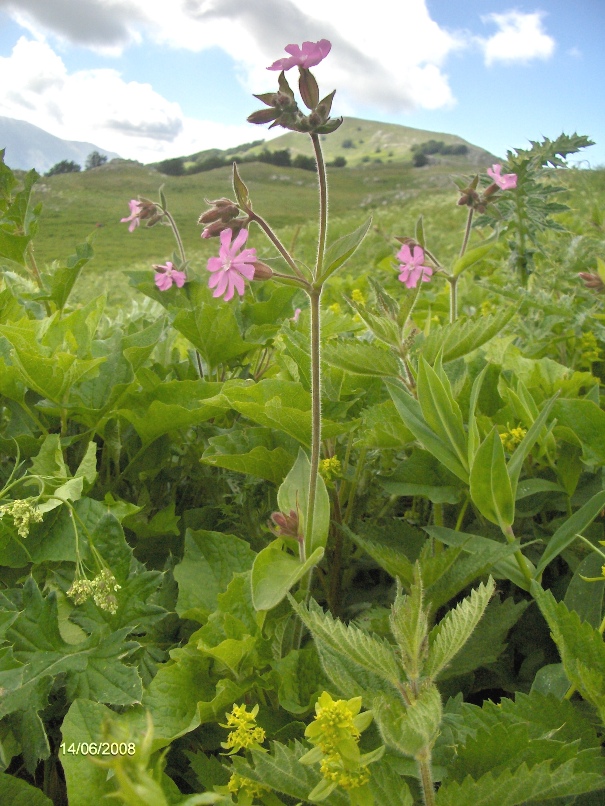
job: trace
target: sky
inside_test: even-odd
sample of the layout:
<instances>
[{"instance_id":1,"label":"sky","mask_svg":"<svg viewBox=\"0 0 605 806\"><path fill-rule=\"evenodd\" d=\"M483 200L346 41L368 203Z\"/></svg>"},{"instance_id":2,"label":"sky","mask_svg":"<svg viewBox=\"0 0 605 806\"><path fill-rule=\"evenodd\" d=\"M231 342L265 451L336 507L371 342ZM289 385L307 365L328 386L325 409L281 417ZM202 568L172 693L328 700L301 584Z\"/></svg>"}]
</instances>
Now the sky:
<instances>
[{"instance_id":1,"label":"sky","mask_svg":"<svg viewBox=\"0 0 605 806\"><path fill-rule=\"evenodd\" d=\"M284 55L284 45L327 38L333 46L327 58L313 70L323 95L337 89L332 115L351 116L455 134L503 158L509 148L527 148L529 141L576 131L597 142L570 161L585 166L605 165L605 0L464 0L373 0L365 6L345 0L0 0L0 115L27 121L63 139L84 141L144 163L190 154L209 148L226 148L284 132L246 123L246 116L262 106L251 94L275 91L278 74L265 68Z\"/></svg>"}]
</instances>

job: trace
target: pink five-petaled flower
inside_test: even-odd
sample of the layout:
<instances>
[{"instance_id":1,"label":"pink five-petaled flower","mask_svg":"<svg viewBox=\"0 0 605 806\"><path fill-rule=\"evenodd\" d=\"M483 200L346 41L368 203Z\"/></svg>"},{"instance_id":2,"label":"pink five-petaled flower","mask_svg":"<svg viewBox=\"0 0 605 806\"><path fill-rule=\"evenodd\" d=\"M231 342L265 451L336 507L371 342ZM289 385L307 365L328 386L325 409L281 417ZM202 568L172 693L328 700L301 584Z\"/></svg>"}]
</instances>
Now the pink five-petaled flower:
<instances>
[{"instance_id":1,"label":"pink five-petaled flower","mask_svg":"<svg viewBox=\"0 0 605 806\"><path fill-rule=\"evenodd\" d=\"M155 277L155 283L158 289L162 291L165 291L171 288L173 283L174 282L179 289L185 284L186 276L185 272L180 271L175 268L172 262L168 261L165 265L156 265L152 266L157 270Z\"/></svg>"},{"instance_id":2,"label":"pink five-petaled flower","mask_svg":"<svg viewBox=\"0 0 605 806\"><path fill-rule=\"evenodd\" d=\"M144 205L139 201L133 199L129 201L130 216L121 219L121 223L130 222L129 232L133 232L135 228L140 225L140 215Z\"/></svg>"},{"instance_id":3,"label":"pink five-petaled flower","mask_svg":"<svg viewBox=\"0 0 605 806\"><path fill-rule=\"evenodd\" d=\"M498 164L494 164L492 167L487 169L487 173L493 180L495 184L497 184L500 189L505 190L517 188L517 175L513 173L501 175L502 165Z\"/></svg>"},{"instance_id":4,"label":"pink five-petaled flower","mask_svg":"<svg viewBox=\"0 0 605 806\"><path fill-rule=\"evenodd\" d=\"M245 249L237 254L246 242L248 235L248 230L242 229L231 244L233 231L229 228L223 230L220 234L221 245L218 257L212 257L208 259L207 266L208 271L213 272L208 284L209 288L215 288L214 298L224 295L225 302L231 300L235 289L241 297L244 292L244 279L253 280L255 271L254 263L256 259L256 249L252 248Z\"/></svg>"},{"instance_id":5,"label":"pink five-petaled flower","mask_svg":"<svg viewBox=\"0 0 605 806\"><path fill-rule=\"evenodd\" d=\"M304 68L309 68L318 65L329 53L331 49L331 44L327 39L322 39L315 43L308 41L303 42L302 48L295 44L290 44L285 47L285 51L290 54L290 58L283 58L275 62L266 69L284 71L296 66Z\"/></svg>"},{"instance_id":6,"label":"pink five-petaled flower","mask_svg":"<svg viewBox=\"0 0 605 806\"><path fill-rule=\"evenodd\" d=\"M424 258L424 250L418 245L414 246L412 253L408 244L404 244L401 249L397 254L397 258L401 260L403 265L400 265L401 272L398 278L408 288L415 288L421 278L423 282L428 282L433 273L433 269L422 265Z\"/></svg>"}]
</instances>

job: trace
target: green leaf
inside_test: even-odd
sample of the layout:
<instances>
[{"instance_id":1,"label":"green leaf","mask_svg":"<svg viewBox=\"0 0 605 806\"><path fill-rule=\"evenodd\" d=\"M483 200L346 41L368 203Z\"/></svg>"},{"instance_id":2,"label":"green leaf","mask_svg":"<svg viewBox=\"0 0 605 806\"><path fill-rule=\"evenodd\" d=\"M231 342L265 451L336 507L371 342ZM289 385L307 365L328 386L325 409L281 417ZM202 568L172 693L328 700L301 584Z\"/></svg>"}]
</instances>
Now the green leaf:
<instances>
[{"instance_id":1,"label":"green leaf","mask_svg":"<svg viewBox=\"0 0 605 806\"><path fill-rule=\"evenodd\" d=\"M397 687L400 679L400 673L393 649L385 640L374 637L352 624L346 625L325 612L311 599L307 607L297 603L289 596L293 608L310 631L318 648L319 654L323 661L322 649L326 647L332 650L349 664L371 675L374 679L382 681L379 690L383 690L385 682L390 687Z\"/></svg>"},{"instance_id":2,"label":"green leaf","mask_svg":"<svg viewBox=\"0 0 605 806\"><path fill-rule=\"evenodd\" d=\"M411 431L424 448L432 454L460 479L467 484L469 479L467 470L461 462L455 452L427 425L419 404L401 385L385 379L388 390L405 426Z\"/></svg>"},{"instance_id":3,"label":"green leaf","mask_svg":"<svg viewBox=\"0 0 605 806\"><path fill-rule=\"evenodd\" d=\"M322 347L322 358L325 363L353 374L382 377L399 377L402 373L402 368L397 358L392 351L386 350L372 344L356 341L358 342L340 342L334 345L327 343Z\"/></svg>"},{"instance_id":4,"label":"green leaf","mask_svg":"<svg viewBox=\"0 0 605 806\"><path fill-rule=\"evenodd\" d=\"M251 568L255 556L246 542L230 534L201 530L195 531L187 528L185 535L185 549L183 559L174 569L174 577L180 588L176 608L177 613L183 618L189 618L202 622L217 608L218 595L226 589L235 573L246 571Z\"/></svg>"},{"instance_id":5,"label":"green leaf","mask_svg":"<svg viewBox=\"0 0 605 806\"><path fill-rule=\"evenodd\" d=\"M414 800L407 784L397 771L393 762L393 757L387 755L371 766L371 775L369 784L374 798L374 803L380 806L414 806Z\"/></svg>"},{"instance_id":6,"label":"green leaf","mask_svg":"<svg viewBox=\"0 0 605 806\"><path fill-rule=\"evenodd\" d=\"M454 399L449 381L443 372L443 381L437 373L421 356L419 363L417 381L418 400L426 423L441 439L444 443L449 445L457 457L464 469L468 471L468 452L463 422L460 408Z\"/></svg>"},{"instance_id":7,"label":"green leaf","mask_svg":"<svg viewBox=\"0 0 605 806\"><path fill-rule=\"evenodd\" d=\"M353 533L347 526L342 527L345 534L375 560L375 562L390 574L394 579L398 578L409 586L413 578L413 562L417 557L424 542L423 532L404 521L399 520L386 526L367 524L363 525L363 533L359 534Z\"/></svg>"},{"instance_id":8,"label":"green leaf","mask_svg":"<svg viewBox=\"0 0 605 806\"><path fill-rule=\"evenodd\" d=\"M389 619L391 631L399 648L401 663L406 674L409 679L418 680L423 669L423 664L425 659L428 630L428 619L424 606L422 581L420 577L419 566L417 562L414 572L414 578L409 595L401 595L401 591L398 589Z\"/></svg>"},{"instance_id":9,"label":"green leaf","mask_svg":"<svg viewBox=\"0 0 605 806\"><path fill-rule=\"evenodd\" d=\"M305 452L300 449L295 463L279 488L277 500L281 512L288 514L292 511L301 513L303 530L305 537L305 547L307 554L314 552L319 548L325 548L327 541L330 523L330 502L325 483L322 477L318 475L315 499L315 508L313 522L313 534L307 534L307 525L309 518L308 506L310 477L310 463Z\"/></svg>"},{"instance_id":10,"label":"green leaf","mask_svg":"<svg viewBox=\"0 0 605 806\"><path fill-rule=\"evenodd\" d=\"M278 694L280 706L293 714L301 715L309 712L313 707L318 697L325 688L326 683L317 650L311 645L300 650L292 650L283 658L275 661L271 664L279 676Z\"/></svg>"},{"instance_id":11,"label":"green leaf","mask_svg":"<svg viewBox=\"0 0 605 806\"><path fill-rule=\"evenodd\" d=\"M324 554L324 547L317 547L304 562L283 550L284 541L278 538L256 555L252 569L252 599L256 610L270 610L280 603L293 586L297 582L321 560Z\"/></svg>"},{"instance_id":12,"label":"green leaf","mask_svg":"<svg viewBox=\"0 0 605 806\"><path fill-rule=\"evenodd\" d=\"M558 393L555 396L545 403L542 410L529 429L520 443L515 450L512 457L509 461L507 469L513 494L515 496L519 476L525 459L540 436L546 420L556 400Z\"/></svg>"},{"instance_id":13,"label":"green leaf","mask_svg":"<svg viewBox=\"0 0 605 806\"><path fill-rule=\"evenodd\" d=\"M438 462L429 452L419 449L414 449L411 455L400 462L391 475L387 476L378 476L377 479L385 491L391 495L406 496L423 496L435 503L457 503L460 499L462 491L459 480Z\"/></svg>"},{"instance_id":14,"label":"green leaf","mask_svg":"<svg viewBox=\"0 0 605 806\"><path fill-rule=\"evenodd\" d=\"M530 769L524 764L514 770L508 770L498 775L487 773L475 782L469 775L462 784L455 782L445 782L435 797L437 806L493 806L519 806L536 801L569 796L602 788L602 776L592 773L574 773L575 761L570 761L557 767L553 770L550 762L546 761Z\"/></svg>"},{"instance_id":15,"label":"green leaf","mask_svg":"<svg viewBox=\"0 0 605 806\"><path fill-rule=\"evenodd\" d=\"M483 516L503 529L513 524L515 511L513 493L506 465L504 451L500 437L495 426L477 450L470 475L470 492L472 500Z\"/></svg>"},{"instance_id":16,"label":"green leaf","mask_svg":"<svg viewBox=\"0 0 605 806\"><path fill-rule=\"evenodd\" d=\"M605 491L601 491L594 496L559 527L550 539L536 569L536 577L541 574L550 562L555 558L576 539L576 535L583 532L605 506Z\"/></svg>"},{"instance_id":17,"label":"green leaf","mask_svg":"<svg viewBox=\"0 0 605 806\"><path fill-rule=\"evenodd\" d=\"M460 318L455 323L442 326L431 330L430 335L422 340L417 341L423 357L430 364L434 363L440 351L443 363L447 363L470 353L489 341L500 332L516 313L516 308L512 307L503 310L496 314L474 320Z\"/></svg>"},{"instance_id":18,"label":"green leaf","mask_svg":"<svg viewBox=\"0 0 605 806\"><path fill-rule=\"evenodd\" d=\"M577 612L569 610L563 602L557 602L549 591L545 591L534 581L531 591L551 631L551 635L559 651L565 672L571 683L577 688L581 695L593 705L600 714L601 720L605 721L605 645L599 631L586 622L581 622Z\"/></svg>"},{"instance_id":19,"label":"green leaf","mask_svg":"<svg viewBox=\"0 0 605 806\"><path fill-rule=\"evenodd\" d=\"M588 464L597 465L605 464L605 412L591 400L558 400L553 409L553 416L557 418L558 425L570 428L578 437L582 445L583 457Z\"/></svg>"},{"instance_id":20,"label":"green leaf","mask_svg":"<svg viewBox=\"0 0 605 806\"><path fill-rule=\"evenodd\" d=\"M493 238L467 251L453 263L451 270L454 276L458 276L464 271L476 263L484 259L496 244L495 238Z\"/></svg>"},{"instance_id":21,"label":"green leaf","mask_svg":"<svg viewBox=\"0 0 605 806\"><path fill-rule=\"evenodd\" d=\"M94 250L89 240L76 246L76 254L70 256L65 262L56 266L51 274L47 273L43 275L44 284L49 288L48 294L35 295L39 299L49 299L55 303L60 310L64 308L74 286L83 268L94 256Z\"/></svg>"},{"instance_id":22,"label":"green leaf","mask_svg":"<svg viewBox=\"0 0 605 806\"><path fill-rule=\"evenodd\" d=\"M602 618L603 600L605 589L605 581L602 573L603 557L595 552L591 552L575 569L574 574L565 594L564 602L569 609L577 612L582 621L586 621L596 628L600 626ZM601 577L600 581L587 584L583 578L597 578Z\"/></svg>"},{"instance_id":23,"label":"green leaf","mask_svg":"<svg viewBox=\"0 0 605 806\"><path fill-rule=\"evenodd\" d=\"M225 303L204 301L202 292L197 294L191 289L192 303L192 310L179 310L173 321L173 326L189 340L198 351L210 369L214 369L222 364L226 364L232 359L250 351L254 346L243 340L232 308Z\"/></svg>"},{"instance_id":24,"label":"green leaf","mask_svg":"<svg viewBox=\"0 0 605 806\"><path fill-rule=\"evenodd\" d=\"M423 673L435 680L461 649L471 636L484 613L495 589L495 583L490 576L487 585L483 583L446 615L432 631L429 636L429 653Z\"/></svg>"},{"instance_id":25,"label":"green leaf","mask_svg":"<svg viewBox=\"0 0 605 806\"><path fill-rule=\"evenodd\" d=\"M52 806L52 801L39 789L32 786L24 780L4 773L0 773L0 798L2 803L12 806ZM78 804L74 802L74 806L78 806Z\"/></svg>"},{"instance_id":26,"label":"green leaf","mask_svg":"<svg viewBox=\"0 0 605 806\"><path fill-rule=\"evenodd\" d=\"M359 227L351 233L340 238L328 247L325 253L324 260L324 269L320 279L322 283L335 271L343 265L354 253L363 240L372 222L371 217Z\"/></svg>"},{"instance_id":27,"label":"green leaf","mask_svg":"<svg viewBox=\"0 0 605 806\"><path fill-rule=\"evenodd\" d=\"M232 756L233 769L236 773L269 787L273 790L305 803L309 802L309 795L323 779L317 766L300 764L300 759L309 749L297 741L290 747L273 741L270 754L255 750L251 750L251 763L238 756ZM349 806L350 802L347 794L341 790L337 789L321 802L327 806Z\"/></svg>"},{"instance_id":28,"label":"green leaf","mask_svg":"<svg viewBox=\"0 0 605 806\"><path fill-rule=\"evenodd\" d=\"M70 806L89 806L91 802L102 802L102 798L115 790L114 779L107 779L107 770L95 765L86 755L65 752L61 748L59 756L65 775ZM114 712L102 704L85 699L76 699L71 705L63 721L61 734L66 750L73 744L99 742L103 739L103 725L115 716Z\"/></svg>"},{"instance_id":29,"label":"green leaf","mask_svg":"<svg viewBox=\"0 0 605 806\"><path fill-rule=\"evenodd\" d=\"M438 734L442 717L442 708L441 697L436 686L431 685L422 689L417 699L410 706L405 706L401 699L379 695L372 702L374 717L381 736L385 744L405 756L415 757L424 748L432 746Z\"/></svg>"},{"instance_id":30,"label":"green leaf","mask_svg":"<svg viewBox=\"0 0 605 806\"><path fill-rule=\"evenodd\" d=\"M241 178L238 171L236 161L233 164L233 187L239 206L248 212L251 212L252 208L250 201L249 192L247 187Z\"/></svg>"}]
</instances>

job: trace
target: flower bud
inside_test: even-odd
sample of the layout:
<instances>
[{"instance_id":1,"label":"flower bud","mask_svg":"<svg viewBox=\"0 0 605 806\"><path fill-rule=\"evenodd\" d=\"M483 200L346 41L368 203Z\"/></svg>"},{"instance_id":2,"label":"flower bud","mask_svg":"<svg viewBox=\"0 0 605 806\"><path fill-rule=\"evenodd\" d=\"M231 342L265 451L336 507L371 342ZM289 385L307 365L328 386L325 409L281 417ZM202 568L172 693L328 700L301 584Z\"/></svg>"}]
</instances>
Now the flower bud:
<instances>
[{"instance_id":1,"label":"flower bud","mask_svg":"<svg viewBox=\"0 0 605 806\"><path fill-rule=\"evenodd\" d=\"M219 236L224 229L231 229L234 236L243 228L248 226L250 222L249 216L244 218L237 218L229 221L219 220L209 224L202 232L201 237L205 239Z\"/></svg>"},{"instance_id":2,"label":"flower bud","mask_svg":"<svg viewBox=\"0 0 605 806\"><path fill-rule=\"evenodd\" d=\"M234 218L239 214L239 209L237 205L229 199L223 198L214 201L204 200L213 206L203 213L197 221L201 224L208 224L219 220L225 222L229 221Z\"/></svg>"},{"instance_id":3,"label":"flower bud","mask_svg":"<svg viewBox=\"0 0 605 806\"><path fill-rule=\"evenodd\" d=\"M269 279L273 276L273 272L271 268L266 264L262 262L258 261L253 261L254 271L254 280L265 280Z\"/></svg>"},{"instance_id":4,"label":"flower bud","mask_svg":"<svg viewBox=\"0 0 605 806\"><path fill-rule=\"evenodd\" d=\"M601 292L605 291L605 286L599 274L588 272L581 272L577 275L583 281L586 288L597 292Z\"/></svg>"},{"instance_id":5,"label":"flower bud","mask_svg":"<svg viewBox=\"0 0 605 806\"><path fill-rule=\"evenodd\" d=\"M288 515L281 512L275 512L271 514L271 519L276 526L271 530L278 536L285 536L294 538L300 541L302 537L299 532L299 519L296 511L292 510Z\"/></svg>"},{"instance_id":6,"label":"flower bud","mask_svg":"<svg viewBox=\"0 0 605 806\"><path fill-rule=\"evenodd\" d=\"M315 78L308 68L300 67L299 88L302 99L308 109L313 110L315 109L319 102L319 89Z\"/></svg>"}]
</instances>

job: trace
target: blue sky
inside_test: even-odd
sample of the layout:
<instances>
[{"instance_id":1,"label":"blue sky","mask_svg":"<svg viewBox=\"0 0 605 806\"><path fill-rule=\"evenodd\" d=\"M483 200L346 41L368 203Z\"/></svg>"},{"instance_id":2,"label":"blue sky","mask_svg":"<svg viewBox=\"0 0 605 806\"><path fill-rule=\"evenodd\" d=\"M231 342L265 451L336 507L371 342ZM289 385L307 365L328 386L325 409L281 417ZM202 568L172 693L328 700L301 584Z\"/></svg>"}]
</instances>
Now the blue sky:
<instances>
[{"instance_id":1,"label":"blue sky","mask_svg":"<svg viewBox=\"0 0 605 806\"><path fill-rule=\"evenodd\" d=\"M365 7L343 0L125 0L0 0L0 115L23 119L65 139L88 141L126 157L148 162L214 147L224 148L281 132L244 123L248 114L260 105L250 94L274 90L277 76L265 67L283 55L284 44L328 38L333 44L331 53L314 71L324 93L338 89L332 112L456 134L500 156L510 147L525 147L529 140L576 131L591 137L597 144L579 155L593 166L605 164L605 111L603 83L605 72L605 3L601 0L540 0L514 3L504 0L374 0Z\"/></svg>"}]
</instances>

